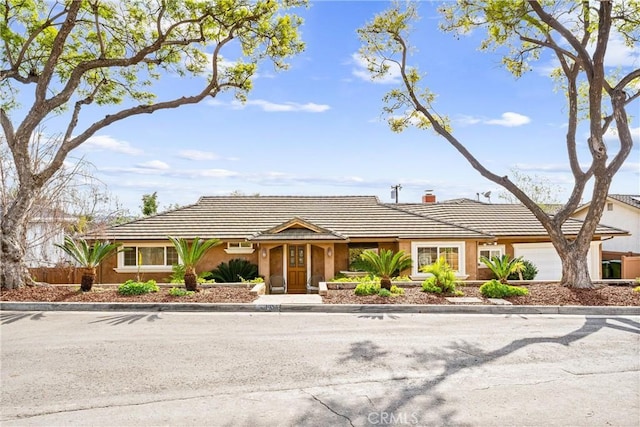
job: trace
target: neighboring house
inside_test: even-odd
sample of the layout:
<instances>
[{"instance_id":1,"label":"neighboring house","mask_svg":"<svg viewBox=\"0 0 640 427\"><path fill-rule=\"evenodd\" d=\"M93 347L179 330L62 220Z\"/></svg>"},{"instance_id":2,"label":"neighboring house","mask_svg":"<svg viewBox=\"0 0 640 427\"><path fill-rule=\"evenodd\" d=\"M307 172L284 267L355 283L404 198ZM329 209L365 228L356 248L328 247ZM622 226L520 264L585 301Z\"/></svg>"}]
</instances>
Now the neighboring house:
<instances>
[{"instance_id":1,"label":"neighboring house","mask_svg":"<svg viewBox=\"0 0 640 427\"><path fill-rule=\"evenodd\" d=\"M27 266L31 268L42 267L52 267L66 261L68 257L61 249L55 246L56 243L62 243L64 240L65 233L71 225L77 223L77 218L71 215L54 210L46 209L40 209L37 215L31 217L27 225L26 236L26 250L25 259Z\"/></svg>"},{"instance_id":2,"label":"neighboring house","mask_svg":"<svg viewBox=\"0 0 640 427\"><path fill-rule=\"evenodd\" d=\"M443 255L460 278L483 279L488 277L488 273L479 262L480 255L500 255L506 253L524 256L538 265L540 279L560 279L560 271L552 259L554 255L546 232L527 209L519 205L484 204L466 199L442 203L402 204L383 204L374 196L308 197L297 196L228 196L224 197L202 197L196 204L107 229L102 237L121 242L126 249L101 265L100 281L117 283L140 274L146 279L164 280L170 276L172 264L179 262L176 252L167 239L168 235L186 238L220 238L223 244L210 250L198 267L198 271L212 270L220 263L235 258L243 258L258 265L259 272L267 281L271 275L280 275L286 278L288 293L305 292L307 279L313 276L321 276L328 280L349 268L349 252L365 249L381 249L402 250L411 255L414 262L410 271L402 272L419 281L428 276L419 270ZM590 268L594 278L600 278L600 240L603 236L626 235L625 231L608 227L599 227L590 254ZM565 228L568 235L578 233L581 222L570 219Z\"/></svg>"},{"instance_id":3,"label":"neighboring house","mask_svg":"<svg viewBox=\"0 0 640 427\"><path fill-rule=\"evenodd\" d=\"M640 255L640 195L630 195L612 194L608 196L600 221L600 223L615 227L623 228L629 231L629 235L611 239L603 240L602 245L603 259L620 260L623 255ZM590 202L579 207L572 216L577 219L582 220L586 217Z\"/></svg>"}]
</instances>

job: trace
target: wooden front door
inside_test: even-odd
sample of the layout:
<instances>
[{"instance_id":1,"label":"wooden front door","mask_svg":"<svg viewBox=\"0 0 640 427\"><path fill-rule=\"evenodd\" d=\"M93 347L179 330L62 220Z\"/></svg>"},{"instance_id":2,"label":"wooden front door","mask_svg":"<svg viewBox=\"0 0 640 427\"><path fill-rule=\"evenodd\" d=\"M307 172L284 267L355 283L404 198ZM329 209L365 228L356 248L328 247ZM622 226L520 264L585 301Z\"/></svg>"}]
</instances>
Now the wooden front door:
<instances>
[{"instance_id":1,"label":"wooden front door","mask_svg":"<svg viewBox=\"0 0 640 427\"><path fill-rule=\"evenodd\" d=\"M288 293L306 293L306 245L288 245L288 263L287 286Z\"/></svg>"}]
</instances>

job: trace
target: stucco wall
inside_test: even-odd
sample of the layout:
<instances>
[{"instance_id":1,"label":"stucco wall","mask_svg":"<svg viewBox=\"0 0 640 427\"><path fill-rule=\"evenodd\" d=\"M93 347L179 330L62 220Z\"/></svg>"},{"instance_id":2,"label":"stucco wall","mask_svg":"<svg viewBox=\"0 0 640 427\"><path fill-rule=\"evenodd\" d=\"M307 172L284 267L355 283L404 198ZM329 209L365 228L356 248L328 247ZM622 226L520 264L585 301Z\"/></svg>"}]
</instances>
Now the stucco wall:
<instances>
[{"instance_id":1,"label":"stucco wall","mask_svg":"<svg viewBox=\"0 0 640 427\"><path fill-rule=\"evenodd\" d=\"M613 210L609 211L606 204L599 223L631 232L629 236L617 236L611 239L603 240L602 246L602 250L608 252L613 252L628 253L626 252L640 253L640 210L637 209L612 199L608 199L608 203L612 203ZM588 211L584 209L573 215L574 218L584 220Z\"/></svg>"}]
</instances>

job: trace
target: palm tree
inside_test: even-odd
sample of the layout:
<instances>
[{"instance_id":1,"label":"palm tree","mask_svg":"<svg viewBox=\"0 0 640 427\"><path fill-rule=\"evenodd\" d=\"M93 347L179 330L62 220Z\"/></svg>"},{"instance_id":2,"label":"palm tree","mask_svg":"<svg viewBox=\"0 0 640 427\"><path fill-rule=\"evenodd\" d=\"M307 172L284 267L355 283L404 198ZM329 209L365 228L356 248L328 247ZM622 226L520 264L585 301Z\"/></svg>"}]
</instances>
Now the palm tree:
<instances>
[{"instance_id":1,"label":"palm tree","mask_svg":"<svg viewBox=\"0 0 640 427\"><path fill-rule=\"evenodd\" d=\"M394 254L392 250L381 249L379 253L371 250L364 251L360 256L364 263L366 271L370 273L381 277L381 288L391 290L391 276L398 272L411 267L412 262L410 256L401 251Z\"/></svg>"},{"instance_id":2,"label":"palm tree","mask_svg":"<svg viewBox=\"0 0 640 427\"><path fill-rule=\"evenodd\" d=\"M525 265L521 257L510 259L509 254L505 254L500 257L494 256L490 259L485 256L483 256L479 259L491 270L494 275L501 283L506 284L509 275L513 273L518 273L520 274Z\"/></svg>"},{"instance_id":3,"label":"palm tree","mask_svg":"<svg viewBox=\"0 0 640 427\"><path fill-rule=\"evenodd\" d=\"M184 280L186 291L196 291L198 282L197 281L196 265L199 261L209 249L222 243L222 241L218 239L214 239L204 240L196 237L191 245L183 238L177 238L168 236L169 239L175 247L182 264L185 269Z\"/></svg>"},{"instance_id":4,"label":"palm tree","mask_svg":"<svg viewBox=\"0 0 640 427\"><path fill-rule=\"evenodd\" d=\"M85 239L80 238L75 240L67 235L64 240L64 244L54 244L64 251L84 269L81 281L81 290L84 292L90 291L95 281L96 273L96 269L103 260L117 250L120 245L119 243L111 243L108 241L96 241L91 247Z\"/></svg>"}]
</instances>

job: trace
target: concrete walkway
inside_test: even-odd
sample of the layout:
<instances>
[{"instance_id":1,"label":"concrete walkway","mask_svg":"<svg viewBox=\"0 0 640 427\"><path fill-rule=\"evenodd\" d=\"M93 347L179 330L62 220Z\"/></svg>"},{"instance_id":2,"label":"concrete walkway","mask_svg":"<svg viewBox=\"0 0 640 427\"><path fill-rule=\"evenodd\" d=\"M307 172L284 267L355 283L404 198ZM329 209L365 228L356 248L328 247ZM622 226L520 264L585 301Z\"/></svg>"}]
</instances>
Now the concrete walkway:
<instances>
[{"instance_id":1,"label":"concrete walkway","mask_svg":"<svg viewBox=\"0 0 640 427\"><path fill-rule=\"evenodd\" d=\"M316 294L272 294L268 295L260 295L254 302L255 305L269 305L292 304L322 304L322 299L320 295Z\"/></svg>"}]
</instances>

